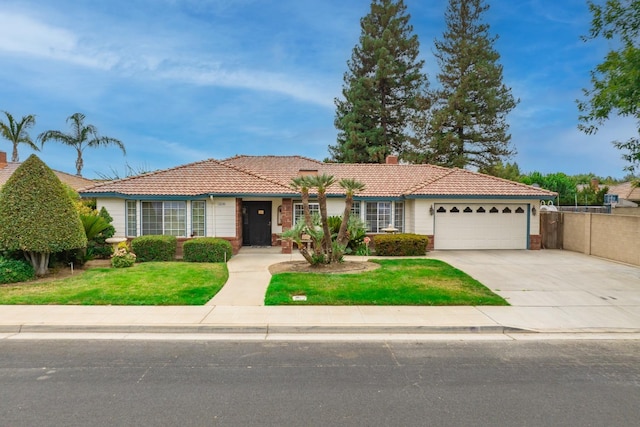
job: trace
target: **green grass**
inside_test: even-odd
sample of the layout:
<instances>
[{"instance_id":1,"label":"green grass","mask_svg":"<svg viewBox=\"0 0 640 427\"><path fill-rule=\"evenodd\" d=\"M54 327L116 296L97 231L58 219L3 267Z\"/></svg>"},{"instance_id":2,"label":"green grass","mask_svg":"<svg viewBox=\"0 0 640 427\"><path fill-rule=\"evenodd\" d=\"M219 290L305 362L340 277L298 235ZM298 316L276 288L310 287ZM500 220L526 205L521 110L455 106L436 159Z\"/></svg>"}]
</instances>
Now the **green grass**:
<instances>
[{"instance_id":1,"label":"green grass","mask_svg":"<svg viewBox=\"0 0 640 427\"><path fill-rule=\"evenodd\" d=\"M386 260L370 260L381 265L379 269L356 274L288 273L281 273L273 275L265 297L265 305L421 305L434 306L457 305L509 305L505 300L465 273L441 261L432 259L404 259ZM308 301L292 301L293 295L306 295Z\"/></svg>"},{"instance_id":2,"label":"green grass","mask_svg":"<svg viewBox=\"0 0 640 427\"><path fill-rule=\"evenodd\" d=\"M203 305L221 289L228 277L226 263L149 262L137 264L130 268L93 268L68 278L42 283L23 283L0 286L0 304L49 304L72 305Z\"/></svg>"}]
</instances>

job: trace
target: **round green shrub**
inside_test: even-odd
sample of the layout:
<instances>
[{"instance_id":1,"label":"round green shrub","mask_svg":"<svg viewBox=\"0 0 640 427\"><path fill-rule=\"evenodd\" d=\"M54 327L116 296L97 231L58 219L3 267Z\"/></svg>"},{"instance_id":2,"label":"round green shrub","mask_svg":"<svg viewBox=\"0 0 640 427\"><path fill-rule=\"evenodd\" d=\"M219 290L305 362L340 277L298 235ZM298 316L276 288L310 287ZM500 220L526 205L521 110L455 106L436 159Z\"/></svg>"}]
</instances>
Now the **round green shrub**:
<instances>
[{"instance_id":1,"label":"round green shrub","mask_svg":"<svg viewBox=\"0 0 640 427\"><path fill-rule=\"evenodd\" d=\"M30 263L20 260L8 259L0 257L0 283L3 284L21 282L27 281L33 279L35 276L35 271Z\"/></svg>"},{"instance_id":2,"label":"round green shrub","mask_svg":"<svg viewBox=\"0 0 640 427\"><path fill-rule=\"evenodd\" d=\"M126 253L121 255L114 255L111 259L111 265L115 268L126 268L130 267L134 265L136 261L136 256L131 253Z\"/></svg>"},{"instance_id":3,"label":"round green shrub","mask_svg":"<svg viewBox=\"0 0 640 427\"><path fill-rule=\"evenodd\" d=\"M183 260L189 262L224 262L230 259L233 253L231 244L226 240L218 238L206 237L201 238L197 238L184 242L183 247Z\"/></svg>"},{"instance_id":4,"label":"round green shrub","mask_svg":"<svg viewBox=\"0 0 640 427\"><path fill-rule=\"evenodd\" d=\"M131 242L131 249L137 256L138 262L163 261L174 261L177 248L177 239L175 236L157 235L147 235L135 238Z\"/></svg>"},{"instance_id":5,"label":"round green shrub","mask_svg":"<svg viewBox=\"0 0 640 427\"><path fill-rule=\"evenodd\" d=\"M408 233L403 233L399 234L394 234L376 235L373 237L376 255L381 256L424 256L426 253L429 240L427 236Z\"/></svg>"}]
</instances>

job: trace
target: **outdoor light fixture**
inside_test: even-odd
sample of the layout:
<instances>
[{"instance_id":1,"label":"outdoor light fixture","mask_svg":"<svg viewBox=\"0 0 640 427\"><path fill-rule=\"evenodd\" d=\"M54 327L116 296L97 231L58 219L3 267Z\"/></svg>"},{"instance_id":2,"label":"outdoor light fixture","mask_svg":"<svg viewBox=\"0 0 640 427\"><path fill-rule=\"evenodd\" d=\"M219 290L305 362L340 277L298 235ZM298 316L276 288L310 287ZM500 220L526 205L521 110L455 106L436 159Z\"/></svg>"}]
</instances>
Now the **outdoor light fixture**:
<instances>
[{"instance_id":1,"label":"outdoor light fixture","mask_svg":"<svg viewBox=\"0 0 640 427\"><path fill-rule=\"evenodd\" d=\"M532 211L532 215L535 216L537 212L536 208L534 207L533 206L531 213Z\"/></svg>"},{"instance_id":2,"label":"outdoor light fixture","mask_svg":"<svg viewBox=\"0 0 640 427\"><path fill-rule=\"evenodd\" d=\"M432 204L429 209L429 213L432 217L434 214L434 208Z\"/></svg>"}]
</instances>

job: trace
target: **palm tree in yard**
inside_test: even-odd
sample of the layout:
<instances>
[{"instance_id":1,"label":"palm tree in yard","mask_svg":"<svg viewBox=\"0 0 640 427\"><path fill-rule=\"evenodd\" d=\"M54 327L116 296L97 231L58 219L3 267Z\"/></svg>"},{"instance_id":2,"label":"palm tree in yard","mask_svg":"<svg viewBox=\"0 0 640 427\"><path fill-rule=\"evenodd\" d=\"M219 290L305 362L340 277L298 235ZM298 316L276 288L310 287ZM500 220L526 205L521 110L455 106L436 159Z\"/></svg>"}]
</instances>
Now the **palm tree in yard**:
<instances>
[{"instance_id":1,"label":"palm tree in yard","mask_svg":"<svg viewBox=\"0 0 640 427\"><path fill-rule=\"evenodd\" d=\"M67 121L71 126L72 131L68 134L57 130L51 130L41 133L38 138L43 146L48 140L55 140L65 145L71 146L76 149L77 153L76 167L78 176L82 176L83 160L82 156L85 148L89 147L93 148L101 146L115 145L121 149L124 155L127 153L123 144L120 140L114 138L101 136L98 135L97 128L93 125L84 125L85 115L81 113L75 113L67 118Z\"/></svg>"},{"instance_id":2,"label":"palm tree in yard","mask_svg":"<svg viewBox=\"0 0 640 427\"><path fill-rule=\"evenodd\" d=\"M346 247L349 241L349 237L347 233L349 219L353 202L354 193L364 190L365 186L364 184L354 179L345 178L339 181L339 185L344 189L346 193L345 206L340 227L337 238L337 242L341 245Z\"/></svg>"},{"instance_id":3,"label":"palm tree in yard","mask_svg":"<svg viewBox=\"0 0 640 427\"><path fill-rule=\"evenodd\" d=\"M21 144L25 144L36 151L40 151L37 145L33 143L27 131L35 125L35 115L25 115L18 123L8 111L3 111L7 119L6 124L4 121L0 121L0 133L2 137L13 143L12 162L19 162L18 145Z\"/></svg>"},{"instance_id":4,"label":"palm tree in yard","mask_svg":"<svg viewBox=\"0 0 640 427\"><path fill-rule=\"evenodd\" d=\"M327 203L326 192L328 188L335 183L335 179L332 175L323 174L315 176L309 178L311 187L316 189L319 206L323 232L324 233L322 242L323 250L326 256L325 262L330 264L332 257L332 242L330 229L328 224Z\"/></svg>"}]
</instances>

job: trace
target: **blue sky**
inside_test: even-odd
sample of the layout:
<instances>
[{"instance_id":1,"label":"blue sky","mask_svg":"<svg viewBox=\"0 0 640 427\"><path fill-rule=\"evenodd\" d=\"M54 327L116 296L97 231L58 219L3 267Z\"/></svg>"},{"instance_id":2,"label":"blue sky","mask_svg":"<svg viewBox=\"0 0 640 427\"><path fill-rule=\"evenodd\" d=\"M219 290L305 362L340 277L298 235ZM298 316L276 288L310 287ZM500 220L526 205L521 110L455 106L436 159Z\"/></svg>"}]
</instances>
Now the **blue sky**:
<instances>
[{"instance_id":1,"label":"blue sky","mask_svg":"<svg viewBox=\"0 0 640 427\"><path fill-rule=\"evenodd\" d=\"M38 122L31 132L33 138L46 129L68 130L65 118L80 111L102 134L120 139L127 147L126 157L115 147L86 150L84 176L124 174L126 163L136 170L162 169L208 158L220 159L239 154L303 155L321 160L329 156L327 147L335 143L334 98L341 95L343 72L360 35L359 21L369 10L370 0L26 0L3 0L0 4L0 107L17 117L35 113ZM561 172L572 174L592 172L601 176L624 177L624 162L610 140L627 140L636 130L634 121L615 117L593 137L578 132L576 100L589 82L589 72L607 51L606 43L584 43L579 38L588 32L590 17L585 0L492 0L485 18L499 38L495 46L501 55L505 82L521 102L508 118L520 171ZM447 0L405 0L432 87L437 85L438 66L433 56L434 39L442 36ZM50 141L38 155L52 168L75 174L75 150ZM11 154L11 144L1 139L0 149ZM33 151L21 146L20 157L24 161Z\"/></svg>"}]
</instances>

